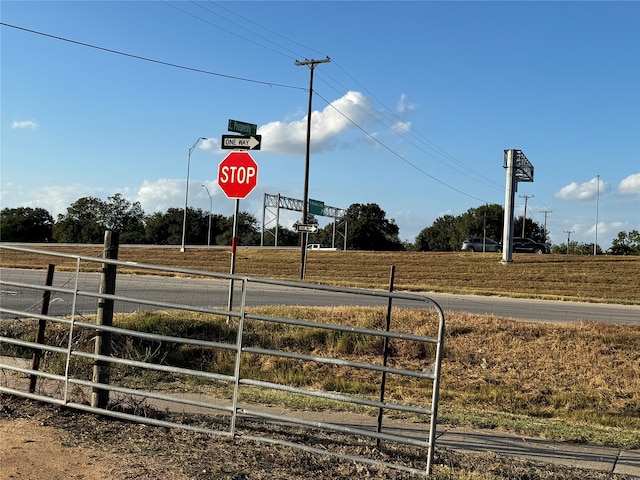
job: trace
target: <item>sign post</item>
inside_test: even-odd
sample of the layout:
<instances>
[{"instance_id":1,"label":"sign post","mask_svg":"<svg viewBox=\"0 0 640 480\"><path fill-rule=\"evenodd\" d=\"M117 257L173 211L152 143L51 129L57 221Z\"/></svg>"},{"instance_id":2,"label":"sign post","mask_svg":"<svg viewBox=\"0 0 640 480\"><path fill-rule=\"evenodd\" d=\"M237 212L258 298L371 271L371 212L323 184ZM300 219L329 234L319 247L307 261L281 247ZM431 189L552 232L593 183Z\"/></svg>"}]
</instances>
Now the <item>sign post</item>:
<instances>
[{"instance_id":1,"label":"sign post","mask_svg":"<svg viewBox=\"0 0 640 480\"><path fill-rule=\"evenodd\" d=\"M257 185L258 166L249 153L242 151L233 151L226 156L220 163L218 169L218 185L228 198L236 200L235 205L232 240L232 249L230 273L234 275L236 258L238 227L239 205L240 199L246 198L249 194ZM228 310L231 311L233 304L233 279L230 279L230 285L228 303ZM227 321L230 322L230 316Z\"/></svg>"}]
</instances>

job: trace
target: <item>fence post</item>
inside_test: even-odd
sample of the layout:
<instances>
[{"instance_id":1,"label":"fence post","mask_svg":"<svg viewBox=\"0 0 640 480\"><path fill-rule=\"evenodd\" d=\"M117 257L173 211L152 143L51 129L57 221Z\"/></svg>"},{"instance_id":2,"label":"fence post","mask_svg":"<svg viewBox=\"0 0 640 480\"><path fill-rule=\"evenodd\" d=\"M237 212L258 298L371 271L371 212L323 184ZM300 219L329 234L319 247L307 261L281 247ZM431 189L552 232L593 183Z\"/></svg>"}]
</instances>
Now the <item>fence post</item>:
<instances>
[{"instance_id":1,"label":"fence post","mask_svg":"<svg viewBox=\"0 0 640 480\"><path fill-rule=\"evenodd\" d=\"M389 296L388 301L386 321L386 333L390 331L391 316L392 310L392 298ZM388 359L389 337L385 336L383 342L383 366L387 367ZM382 376L380 390L380 403L384 403L386 380L386 372L382 371ZM393 292L394 288L395 265L391 266L389 285L389 292ZM380 433L382 428L383 409L381 406L378 411L377 428L377 433ZM380 446L380 439L377 439L377 445Z\"/></svg>"},{"instance_id":2,"label":"fence post","mask_svg":"<svg viewBox=\"0 0 640 480\"><path fill-rule=\"evenodd\" d=\"M116 265L103 263L100 285L100 293L111 294L115 294L116 276ZM113 321L114 301L110 299L99 298L96 323L99 325L111 326ZM104 239L104 247L103 258L110 259L117 259L119 243L118 240L118 233L106 229ZM111 336L110 332L98 330L95 337L95 355L110 356L111 352ZM109 384L110 367L109 363L98 359L93 366L93 383ZM98 387L93 387L91 402L91 407L106 408L109 398L109 391Z\"/></svg>"},{"instance_id":3,"label":"fence post","mask_svg":"<svg viewBox=\"0 0 640 480\"><path fill-rule=\"evenodd\" d=\"M47 315L49 309L51 294L51 290L43 290L40 314L43 315ZM36 335L36 343L43 345L45 336L46 320L40 319L38 323L38 327ZM38 370L42 353L42 350L34 350L32 360L31 370ZM46 286L52 286L55 268L55 264L48 264L48 266L45 283ZM30 381L29 392L34 394L37 380L37 374L31 374Z\"/></svg>"}]
</instances>

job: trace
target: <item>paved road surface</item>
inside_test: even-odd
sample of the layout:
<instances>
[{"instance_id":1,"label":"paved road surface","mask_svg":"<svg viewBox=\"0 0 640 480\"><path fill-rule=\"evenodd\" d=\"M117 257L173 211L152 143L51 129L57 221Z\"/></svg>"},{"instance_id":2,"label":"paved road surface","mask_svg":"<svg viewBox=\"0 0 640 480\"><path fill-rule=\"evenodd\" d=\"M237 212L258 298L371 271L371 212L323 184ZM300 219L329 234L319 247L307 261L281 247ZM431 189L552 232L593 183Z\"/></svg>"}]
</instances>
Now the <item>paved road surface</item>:
<instances>
[{"instance_id":1,"label":"paved road surface","mask_svg":"<svg viewBox=\"0 0 640 480\"><path fill-rule=\"evenodd\" d=\"M423 294L436 301L444 311L459 311L483 314L489 314L529 321L562 322L597 321L623 324L640 325L640 306L538 300L480 296L471 296L434 293ZM216 279L197 279L142 275L118 274L116 294L186 305L227 307L229 281ZM356 300L329 292L301 289L289 289L278 286L251 283L247 302L251 305L314 305L323 306L353 304L376 305L386 304L386 298L360 297ZM19 287L1 285L0 303L5 308L38 312L41 292ZM8 269L1 268L0 280L40 285L44 284L45 272L40 270ZM69 314L71 295L54 294L50 310L51 315ZM99 273L81 273L79 289L96 292L99 284ZM71 272L55 272L54 286L74 287L75 278ZM76 311L85 312L95 311L97 299L79 296ZM141 304L116 302L116 312L135 311ZM233 299L239 299L238 281Z\"/></svg>"}]
</instances>

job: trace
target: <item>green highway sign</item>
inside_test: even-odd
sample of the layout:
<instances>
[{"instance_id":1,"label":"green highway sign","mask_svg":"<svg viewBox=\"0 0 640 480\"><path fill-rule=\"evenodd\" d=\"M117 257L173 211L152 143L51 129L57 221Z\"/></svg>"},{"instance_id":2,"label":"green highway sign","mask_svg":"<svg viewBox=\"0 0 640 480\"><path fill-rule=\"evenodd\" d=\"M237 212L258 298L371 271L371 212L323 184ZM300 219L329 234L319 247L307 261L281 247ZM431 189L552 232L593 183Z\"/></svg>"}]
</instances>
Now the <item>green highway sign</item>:
<instances>
[{"instance_id":1,"label":"green highway sign","mask_svg":"<svg viewBox=\"0 0 640 480\"><path fill-rule=\"evenodd\" d=\"M239 133L245 135L256 135L257 131L257 125L230 119L228 121L228 131L233 132Z\"/></svg>"},{"instance_id":2,"label":"green highway sign","mask_svg":"<svg viewBox=\"0 0 640 480\"><path fill-rule=\"evenodd\" d=\"M324 211L324 202L322 201L310 199L309 200L308 212L315 215L322 215Z\"/></svg>"}]
</instances>

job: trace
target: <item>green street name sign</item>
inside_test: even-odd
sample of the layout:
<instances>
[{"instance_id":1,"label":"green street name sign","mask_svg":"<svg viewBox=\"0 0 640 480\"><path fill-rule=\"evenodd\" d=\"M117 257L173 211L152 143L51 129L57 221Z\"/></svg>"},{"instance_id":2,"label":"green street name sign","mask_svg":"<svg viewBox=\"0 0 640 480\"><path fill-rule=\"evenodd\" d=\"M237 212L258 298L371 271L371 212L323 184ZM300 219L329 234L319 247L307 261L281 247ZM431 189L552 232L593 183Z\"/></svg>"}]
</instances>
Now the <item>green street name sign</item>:
<instances>
[{"instance_id":1,"label":"green street name sign","mask_svg":"<svg viewBox=\"0 0 640 480\"><path fill-rule=\"evenodd\" d=\"M309 204L308 209L309 213L316 215L322 215L324 211L324 202L322 201L317 200L309 199Z\"/></svg>"},{"instance_id":2,"label":"green street name sign","mask_svg":"<svg viewBox=\"0 0 640 480\"><path fill-rule=\"evenodd\" d=\"M233 132L239 133L245 135L256 135L257 131L257 125L244 122L236 121L238 120L228 119L228 131Z\"/></svg>"}]
</instances>

